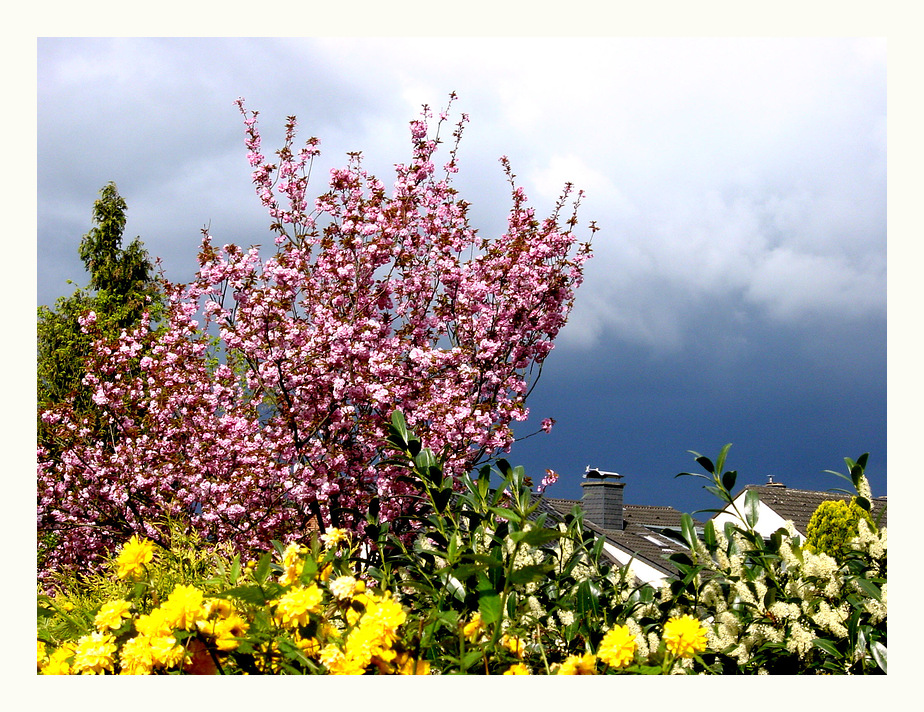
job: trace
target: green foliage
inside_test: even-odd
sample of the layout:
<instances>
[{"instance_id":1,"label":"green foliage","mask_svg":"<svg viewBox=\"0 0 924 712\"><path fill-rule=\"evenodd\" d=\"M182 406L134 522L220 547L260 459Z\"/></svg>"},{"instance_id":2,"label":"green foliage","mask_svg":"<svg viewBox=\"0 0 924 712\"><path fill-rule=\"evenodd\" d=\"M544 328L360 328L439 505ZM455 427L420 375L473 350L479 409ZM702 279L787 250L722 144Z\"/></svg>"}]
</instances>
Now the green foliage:
<instances>
[{"instance_id":1,"label":"green foliage","mask_svg":"<svg viewBox=\"0 0 924 712\"><path fill-rule=\"evenodd\" d=\"M863 519L872 524L871 515L854 500L849 502L842 500L828 500L820 504L813 514L807 528L806 549L818 553L826 553L840 562L851 549L851 540L858 536L858 522Z\"/></svg>"},{"instance_id":2,"label":"green foliage","mask_svg":"<svg viewBox=\"0 0 924 712\"><path fill-rule=\"evenodd\" d=\"M731 490L735 477L720 473L729 446L724 447L717 468L707 459L693 452L697 462L708 472L709 489L735 513L742 526L727 523L723 532L717 532L711 520L705 524L702 542L692 541L698 572L692 584L702 614L713 617L713 639L703 659L710 671L723 673L834 674L886 673L887 614L886 605L887 544L886 531L878 528L869 517L857 517L854 544L845 549L840 560L802 544L794 529L781 528L765 540L756 530L758 509L746 500L744 513L737 510ZM853 503L863 512L863 500L868 503L869 489L864 473L868 454L856 460L846 459L850 474L843 477L852 483L858 492Z\"/></svg>"},{"instance_id":3,"label":"green foliage","mask_svg":"<svg viewBox=\"0 0 924 712\"><path fill-rule=\"evenodd\" d=\"M44 305L37 309L37 413L64 403L71 404L79 415L95 416L96 410L90 390L82 382L92 344L91 337L82 332L78 318L91 311L95 312L102 337L116 339L122 331L138 325L146 312L155 322L163 313L164 299L160 281L139 238L135 238L125 249L121 246L127 208L114 183L110 182L100 190L100 198L94 202L93 219L95 225L83 238L79 247L79 254L90 274L90 290L77 289L72 296L58 298L54 310ZM39 417L38 440L40 445L54 452L54 443Z\"/></svg>"},{"instance_id":4,"label":"green foliage","mask_svg":"<svg viewBox=\"0 0 924 712\"><path fill-rule=\"evenodd\" d=\"M129 601L132 615L109 634L114 669L126 664L126 646L143 633L142 619L167 611L179 584L192 585L206 596L194 614L195 624L162 633L179 652L170 663L154 663L153 673L402 674L501 674L670 673L881 673L887 671L886 578L886 534L866 518L859 519L856 543L839 561L803 546L791 530L781 529L765 540L755 530L758 509L747 501L738 526L730 523L720 533L710 520L699 537L689 514L682 517L681 532L691 552L670 557L681 575L657 589L637 582L625 567L610 565L603 555L604 540L585 529L579 507L561 522L551 522L521 469L501 460L457 481L445 474L441 459L422 444L396 411L389 426L390 464L402 465L419 491L418 507L407 523L383 522L373 504L366 518L366 542L352 541L348 532L335 529L275 548L245 565L227 548L208 546L178 530L147 569L147 579L131 583L100 575L63 579L55 596L39 595L39 668L45 671L78 664L75 649L93 644L94 618L107 601ZM695 453L720 501L731 505L735 475L723 471L727 446L716 463ZM617 663L612 632L630 646ZM311 599L300 609L292 602Z\"/></svg>"}]
</instances>

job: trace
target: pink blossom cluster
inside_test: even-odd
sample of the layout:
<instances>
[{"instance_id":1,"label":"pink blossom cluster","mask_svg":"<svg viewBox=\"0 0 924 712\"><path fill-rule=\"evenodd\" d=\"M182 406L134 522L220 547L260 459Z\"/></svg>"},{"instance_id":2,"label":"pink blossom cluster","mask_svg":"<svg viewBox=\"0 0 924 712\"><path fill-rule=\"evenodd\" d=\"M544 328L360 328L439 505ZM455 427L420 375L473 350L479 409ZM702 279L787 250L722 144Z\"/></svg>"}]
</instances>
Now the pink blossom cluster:
<instances>
[{"instance_id":1,"label":"pink blossom cluster","mask_svg":"<svg viewBox=\"0 0 924 712\"><path fill-rule=\"evenodd\" d=\"M264 159L256 118L239 99L256 192L270 214L277 253L263 260L257 248L216 247L204 231L195 281L169 287L169 313L159 332L143 325L114 343L98 340L86 377L108 424L111 437L96 441L65 406L44 413L45 423L54 424L63 447L61 457L39 451L38 524L41 531L56 531L62 540L49 559L52 567L78 566L135 532L157 539L167 516L182 519L207 538L229 540L246 550L303 534L312 519L320 526L360 527L373 500L387 519L406 511L414 493L382 451L391 412L397 408L426 445L447 458L447 472L457 474L512 445L511 423L527 419L526 396L569 313L591 247L574 236L580 195L567 184L550 217L539 221L503 158L512 201L504 235L483 238L468 224L467 206L451 183L466 115L455 125L453 146L440 172L436 168L445 111L431 134L429 109L411 124L412 155L408 163L397 165L391 190L363 169L361 155L352 153L345 168L330 171L329 190L310 204L306 198L311 161L319 152L316 138L295 152L295 118L289 117L284 145L273 164ZM566 219L561 214L569 200L573 209ZM92 318L83 327L93 334Z\"/></svg>"}]
</instances>

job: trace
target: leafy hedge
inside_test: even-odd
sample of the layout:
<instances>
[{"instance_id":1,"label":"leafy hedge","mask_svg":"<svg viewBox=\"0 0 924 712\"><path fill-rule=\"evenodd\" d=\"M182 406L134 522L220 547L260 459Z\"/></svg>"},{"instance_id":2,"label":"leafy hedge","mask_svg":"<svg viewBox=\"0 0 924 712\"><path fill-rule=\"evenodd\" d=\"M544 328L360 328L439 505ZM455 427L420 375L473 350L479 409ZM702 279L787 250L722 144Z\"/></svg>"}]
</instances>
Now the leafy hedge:
<instances>
[{"instance_id":1,"label":"leafy hedge","mask_svg":"<svg viewBox=\"0 0 924 712\"><path fill-rule=\"evenodd\" d=\"M245 563L227 546L207 545L174 525L169 550L133 538L108 562L112 574L59 577L54 595L39 594L37 667L44 674L91 673L352 674L881 673L886 671L887 533L865 517L839 559L804 547L792 529L779 529L766 542L755 530L757 506L739 512L743 526L728 524L720 532L708 521L699 539L690 515L683 515L682 533L691 551L671 557L681 576L657 588L637 582L626 568L611 564L603 555L603 540L585 529L579 507L557 524L546 519L522 469L502 461L456 480L446 474L439 459L408 429L400 413L394 413L389 430L390 464L400 464L421 493L416 511L401 522L383 521L374 510L368 513L364 540L336 528L302 541L278 542L258 560ZM731 507L736 472L723 472L727 446L715 463L697 454L712 492ZM847 463L854 487L865 487L865 457Z\"/></svg>"}]
</instances>

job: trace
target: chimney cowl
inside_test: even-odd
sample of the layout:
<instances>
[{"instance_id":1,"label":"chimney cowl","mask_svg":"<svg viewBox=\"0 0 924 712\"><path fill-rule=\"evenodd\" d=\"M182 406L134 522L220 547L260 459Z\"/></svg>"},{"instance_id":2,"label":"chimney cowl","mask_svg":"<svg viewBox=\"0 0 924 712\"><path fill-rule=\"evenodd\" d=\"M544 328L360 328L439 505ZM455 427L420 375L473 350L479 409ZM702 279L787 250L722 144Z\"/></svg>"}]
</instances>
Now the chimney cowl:
<instances>
[{"instance_id":1,"label":"chimney cowl","mask_svg":"<svg viewBox=\"0 0 924 712\"><path fill-rule=\"evenodd\" d=\"M583 478L610 479L608 478L617 479L622 479L623 475L618 473L600 470L599 468L587 466Z\"/></svg>"}]
</instances>

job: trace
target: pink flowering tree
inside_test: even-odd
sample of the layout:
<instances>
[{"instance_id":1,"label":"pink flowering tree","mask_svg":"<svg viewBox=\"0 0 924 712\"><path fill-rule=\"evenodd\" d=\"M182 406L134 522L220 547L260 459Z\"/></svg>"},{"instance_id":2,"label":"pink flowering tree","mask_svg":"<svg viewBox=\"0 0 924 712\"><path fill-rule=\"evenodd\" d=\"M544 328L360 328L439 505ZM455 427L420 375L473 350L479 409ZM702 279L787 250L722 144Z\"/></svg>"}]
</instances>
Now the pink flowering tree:
<instances>
[{"instance_id":1,"label":"pink flowering tree","mask_svg":"<svg viewBox=\"0 0 924 712\"><path fill-rule=\"evenodd\" d=\"M66 406L42 414L55 433L64 455L38 458L38 527L57 534L59 543L47 558L50 568L82 565L134 533L162 539L167 517L184 522L208 538L230 540L245 550L303 534L309 525L359 528L369 508L392 520L412 505L416 489L382 458L391 412L398 408L426 446L446 457L446 470L456 475L512 446L511 423L527 419L526 397L568 316L591 247L574 236L580 195L568 183L548 218L538 220L504 157L500 160L509 182L511 204L504 234L483 238L469 225L466 204L452 185L466 115L455 124L450 151L437 166L448 109L435 120L427 108L410 124L412 148L409 162L397 165L391 190L363 169L361 154L351 154L346 168L331 171L329 190L312 202L307 199L310 166L319 149L315 138L296 149L296 118L288 118L284 144L272 162L263 156L256 115L240 101L256 192L269 213L277 252L264 260L256 247L216 246L204 231L195 281L168 287L169 310L161 332L142 325L113 342L100 337L90 358L88 381L109 425L109 437L95 438ZM83 317L84 330L94 334L94 314Z\"/></svg>"}]
</instances>

